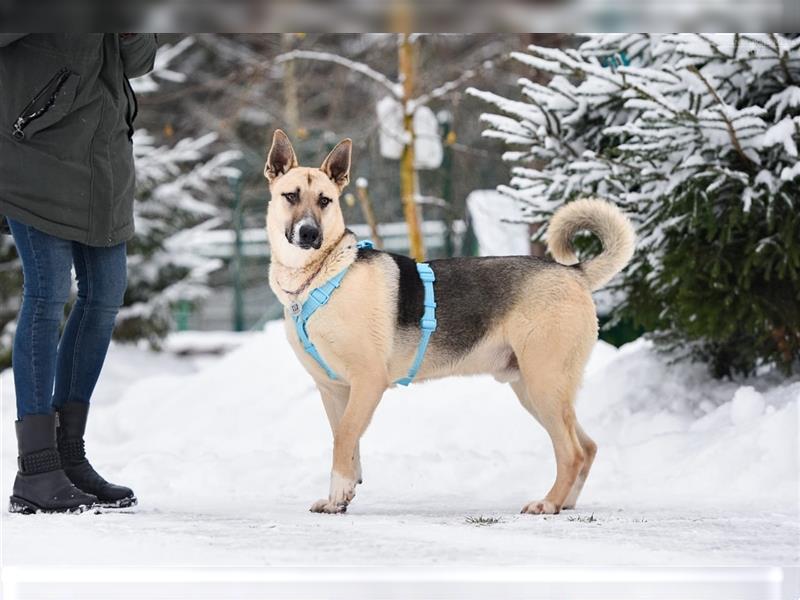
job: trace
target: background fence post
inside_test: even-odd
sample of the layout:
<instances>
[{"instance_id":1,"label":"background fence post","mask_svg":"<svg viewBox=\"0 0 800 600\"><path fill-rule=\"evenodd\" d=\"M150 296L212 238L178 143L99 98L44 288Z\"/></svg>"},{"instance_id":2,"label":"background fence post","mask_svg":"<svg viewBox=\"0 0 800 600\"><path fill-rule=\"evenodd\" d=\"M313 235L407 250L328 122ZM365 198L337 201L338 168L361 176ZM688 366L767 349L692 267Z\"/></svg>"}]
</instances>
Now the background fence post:
<instances>
[{"instance_id":1,"label":"background fence post","mask_svg":"<svg viewBox=\"0 0 800 600\"><path fill-rule=\"evenodd\" d=\"M233 259L231 263L233 284L233 327L234 331L244 331L245 327L243 293L241 276L242 264L243 245L242 234L243 225L242 194L241 196L242 181L241 176L237 177L231 177L229 181L232 189L234 198L233 215L233 222L235 234L235 243Z\"/></svg>"},{"instance_id":2,"label":"background fence post","mask_svg":"<svg viewBox=\"0 0 800 600\"><path fill-rule=\"evenodd\" d=\"M441 131L441 136L443 143L443 157L441 167L443 175L442 198L446 204L446 208L443 212L443 217L445 228L444 246L445 256L450 257L455 255L453 207L453 154L452 145L455 140L455 134L452 128L452 114L446 110L441 110L438 115Z\"/></svg>"}]
</instances>

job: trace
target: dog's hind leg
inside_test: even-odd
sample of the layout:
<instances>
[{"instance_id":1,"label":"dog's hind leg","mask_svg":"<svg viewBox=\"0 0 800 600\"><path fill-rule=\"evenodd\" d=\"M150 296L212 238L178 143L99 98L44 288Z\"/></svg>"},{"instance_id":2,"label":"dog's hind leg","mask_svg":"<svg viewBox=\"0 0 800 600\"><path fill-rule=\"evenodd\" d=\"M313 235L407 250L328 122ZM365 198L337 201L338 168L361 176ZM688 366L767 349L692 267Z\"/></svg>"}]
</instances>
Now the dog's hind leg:
<instances>
[{"instance_id":1,"label":"dog's hind leg","mask_svg":"<svg viewBox=\"0 0 800 600\"><path fill-rule=\"evenodd\" d=\"M350 387L339 385L338 386L318 384L318 387L334 438L339 423L346 408L350 391ZM362 484L363 478L360 457L360 443L357 443L354 455L354 468L357 483Z\"/></svg>"},{"instance_id":2,"label":"dog's hind leg","mask_svg":"<svg viewBox=\"0 0 800 600\"><path fill-rule=\"evenodd\" d=\"M558 484L558 478L564 479L565 471L569 470L563 468L559 462L559 455L563 456L566 452L558 450L561 438L554 437L550 430L540 416L534 403L530 400L525 383L520 380L510 384L522 406L541 424L547 429L551 436L556 453L558 473L556 483L544 500L529 503L522 509L522 513L543 514L549 514L558 513L561 508L570 508L565 500L562 506L557 502L560 490ZM561 428L555 423L550 423L553 429L559 430ZM565 432L557 431L557 436L564 436ZM580 478L580 473L575 479L576 486ZM572 479L571 473L566 473L566 477ZM579 456L575 456L572 460L578 460Z\"/></svg>"},{"instance_id":3,"label":"dog's hind leg","mask_svg":"<svg viewBox=\"0 0 800 600\"><path fill-rule=\"evenodd\" d=\"M584 362L576 353L580 349L558 352L556 337L534 339L530 336L521 341L515 349L521 373L521 380L512 386L523 405L546 429L551 439L556 456L557 472L556 481L544 499L531 502L523 507L522 512L534 514L556 514L565 506L581 474L585 472L587 455L580 440L573 404Z\"/></svg>"},{"instance_id":4,"label":"dog's hind leg","mask_svg":"<svg viewBox=\"0 0 800 600\"><path fill-rule=\"evenodd\" d=\"M597 445L585 432L576 420L575 429L578 440L583 450L585 457L583 465L574 484L561 509L573 509L581 492L589 473L597 452ZM524 383L518 380L510 384L521 404L537 421L541 422L534 405L528 399Z\"/></svg>"},{"instance_id":5,"label":"dog's hind leg","mask_svg":"<svg viewBox=\"0 0 800 600\"><path fill-rule=\"evenodd\" d=\"M574 508L587 478L597 452L597 445L585 432L580 425L576 421L576 432L585 456L585 461L576 481L562 508L566 509L570 509Z\"/></svg>"},{"instance_id":6,"label":"dog's hind leg","mask_svg":"<svg viewBox=\"0 0 800 600\"><path fill-rule=\"evenodd\" d=\"M329 497L318 501L312 505L311 512L339 513L345 512L348 505L355 495L355 487L357 482L355 464L356 453L359 441L367 427L378 404L387 386L384 378L365 378L351 382L349 399L334 432L333 462Z\"/></svg>"}]
</instances>

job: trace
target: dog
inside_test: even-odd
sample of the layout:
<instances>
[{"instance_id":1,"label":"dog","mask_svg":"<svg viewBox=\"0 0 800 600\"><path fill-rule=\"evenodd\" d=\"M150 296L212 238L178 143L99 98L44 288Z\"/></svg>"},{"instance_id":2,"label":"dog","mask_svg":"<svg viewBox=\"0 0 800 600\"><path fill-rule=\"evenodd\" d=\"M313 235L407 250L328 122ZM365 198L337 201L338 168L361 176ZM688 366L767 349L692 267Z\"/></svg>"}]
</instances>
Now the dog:
<instances>
[{"instance_id":1,"label":"dog","mask_svg":"<svg viewBox=\"0 0 800 600\"><path fill-rule=\"evenodd\" d=\"M287 337L297 357L317 384L334 438L329 495L311 505L311 512L344 513L362 479L359 443L384 392L409 371L421 341L425 294L415 262L411 258L357 246L355 236L345 226L339 198L349 181L352 141L347 138L334 147L318 168L300 167L288 136L276 129L264 168L270 194L265 223L272 254L268 282L284 307ZM631 222L615 205L591 198L567 203L554 214L549 226L548 249L556 261L528 256L451 258L429 262L435 276L436 325L416 379L420 381L454 375L490 374L500 382L508 382L524 408L545 428L552 440L557 466L556 481L545 497L525 504L521 513L554 514L575 506L598 449L576 420L574 401L586 363L597 338L598 324L591 292L602 287L631 260L636 240ZM308 300L310 292L344 271L345 275L328 301L307 320L307 335L334 376L304 348L292 314ZM598 235L604 251L592 259L579 264L571 240L582 229Z\"/></svg>"}]
</instances>

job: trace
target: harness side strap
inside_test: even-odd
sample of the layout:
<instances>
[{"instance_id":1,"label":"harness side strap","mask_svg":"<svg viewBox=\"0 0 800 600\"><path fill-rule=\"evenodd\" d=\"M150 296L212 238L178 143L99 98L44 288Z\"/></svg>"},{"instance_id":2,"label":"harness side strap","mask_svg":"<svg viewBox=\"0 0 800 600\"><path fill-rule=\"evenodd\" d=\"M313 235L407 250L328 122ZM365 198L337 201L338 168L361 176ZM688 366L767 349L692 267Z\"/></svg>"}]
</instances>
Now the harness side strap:
<instances>
[{"instance_id":1,"label":"harness side strap","mask_svg":"<svg viewBox=\"0 0 800 600\"><path fill-rule=\"evenodd\" d=\"M424 288L424 311L420 324L422 332L421 338L415 358L406 377L399 379L395 383L399 385L407 386L412 382L420 368L423 361L430 338L432 334L437 328L437 321L435 317L435 313L436 305L433 284L435 280L435 276L430 266L426 263L417 263L417 269Z\"/></svg>"}]
</instances>

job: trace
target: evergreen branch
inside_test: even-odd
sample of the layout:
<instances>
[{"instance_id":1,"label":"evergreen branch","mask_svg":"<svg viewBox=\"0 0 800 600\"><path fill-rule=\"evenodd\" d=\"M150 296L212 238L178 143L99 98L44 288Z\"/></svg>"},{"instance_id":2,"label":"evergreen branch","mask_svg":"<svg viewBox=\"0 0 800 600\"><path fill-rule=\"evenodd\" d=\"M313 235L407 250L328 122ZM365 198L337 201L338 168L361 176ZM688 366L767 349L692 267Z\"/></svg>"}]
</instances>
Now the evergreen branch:
<instances>
[{"instance_id":1,"label":"evergreen branch","mask_svg":"<svg viewBox=\"0 0 800 600\"><path fill-rule=\"evenodd\" d=\"M718 55L724 59L731 59L736 55L731 56L727 55L720 49L719 45L704 34L697 33L697 36L708 44Z\"/></svg>"},{"instance_id":2,"label":"evergreen branch","mask_svg":"<svg viewBox=\"0 0 800 600\"><path fill-rule=\"evenodd\" d=\"M689 66L688 70L693 73L701 80L720 106L720 114L726 125L730 140L738 155L744 160L745 164L754 166L753 161L745 154L736 134L734 127L724 110L726 105L717 94L710 82L704 77L698 68L694 66Z\"/></svg>"},{"instance_id":3,"label":"evergreen branch","mask_svg":"<svg viewBox=\"0 0 800 600\"><path fill-rule=\"evenodd\" d=\"M776 36L774 33L768 34L775 45L775 49L776 53L779 57L780 64L786 78L786 84L791 86L794 82L787 64L787 53L780 53L780 46Z\"/></svg>"},{"instance_id":4,"label":"evergreen branch","mask_svg":"<svg viewBox=\"0 0 800 600\"><path fill-rule=\"evenodd\" d=\"M742 39L750 42L774 53L776 49L766 43L762 40L747 34L742 34Z\"/></svg>"}]
</instances>

